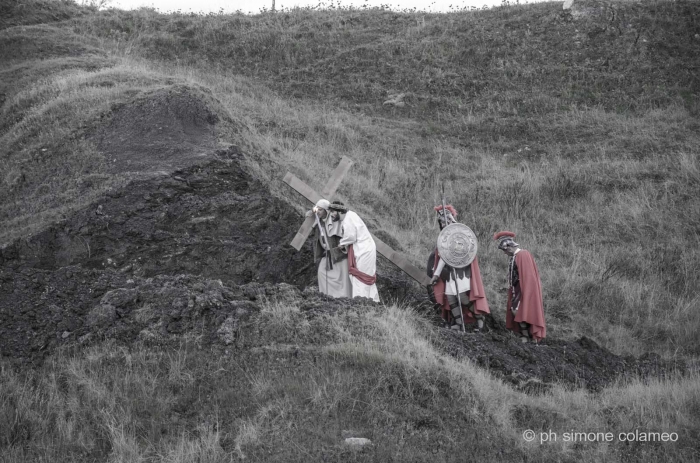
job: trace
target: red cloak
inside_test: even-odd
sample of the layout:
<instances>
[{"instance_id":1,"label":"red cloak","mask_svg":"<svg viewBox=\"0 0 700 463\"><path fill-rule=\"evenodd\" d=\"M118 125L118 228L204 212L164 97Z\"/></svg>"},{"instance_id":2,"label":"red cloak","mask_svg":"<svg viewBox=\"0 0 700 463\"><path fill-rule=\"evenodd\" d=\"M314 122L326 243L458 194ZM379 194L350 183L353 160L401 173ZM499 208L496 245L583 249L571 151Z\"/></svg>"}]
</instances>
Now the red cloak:
<instances>
[{"instance_id":1,"label":"red cloak","mask_svg":"<svg viewBox=\"0 0 700 463\"><path fill-rule=\"evenodd\" d=\"M531 254L526 250L522 249L515 254L515 263L518 269L520 290L521 294L520 305L514 317L511 308L512 291L508 290L506 318L506 327L517 333L521 333L519 323L524 322L530 324L530 334L537 342L546 337L546 326L544 316L544 311L540 276L538 269Z\"/></svg>"},{"instance_id":2,"label":"red cloak","mask_svg":"<svg viewBox=\"0 0 700 463\"><path fill-rule=\"evenodd\" d=\"M469 300L474 302L474 309L476 314L489 314L490 312L481 276L478 262L478 258L475 257L471 264L471 272L470 283ZM447 321L451 320L452 316L445 292L445 282L440 278L437 283L433 286L433 291L437 302L441 304L442 308L442 318ZM463 319L465 323L473 323L477 321L466 307L465 301L462 301L462 309ZM439 262L439 254L436 248L435 253L433 271L435 271Z\"/></svg>"}]
</instances>

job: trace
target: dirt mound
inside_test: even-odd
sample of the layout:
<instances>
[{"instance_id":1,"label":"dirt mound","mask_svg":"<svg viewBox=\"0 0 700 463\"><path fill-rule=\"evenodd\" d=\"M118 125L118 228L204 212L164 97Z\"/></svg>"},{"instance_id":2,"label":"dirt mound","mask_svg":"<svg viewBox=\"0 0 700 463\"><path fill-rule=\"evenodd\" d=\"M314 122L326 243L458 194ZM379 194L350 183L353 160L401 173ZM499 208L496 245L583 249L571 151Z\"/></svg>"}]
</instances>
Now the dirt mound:
<instances>
[{"instance_id":1,"label":"dirt mound","mask_svg":"<svg viewBox=\"0 0 700 463\"><path fill-rule=\"evenodd\" d=\"M193 87L174 86L147 93L128 103L115 106L100 124L98 129L90 137L95 143L99 151L104 153L112 172L128 172L170 171L202 162L214 148L216 144L215 124L220 120L222 111L216 111L217 103L202 91Z\"/></svg>"},{"instance_id":2,"label":"dirt mound","mask_svg":"<svg viewBox=\"0 0 700 463\"><path fill-rule=\"evenodd\" d=\"M77 264L96 269L112 268L138 276L190 274L219 279L234 284L241 284L253 281L283 282L301 285L311 284L315 276L310 250L296 252L289 244L301 219L289 205L271 196L265 186L245 172L238 162L241 154L233 147L219 153L219 160L146 180L133 182L124 189L110 193L104 200L75 214L69 219L25 240L15 242L0 252L0 265L17 269L29 267L52 269Z\"/></svg>"},{"instance_id":3,"label":"dirt mound","mask_svg":"<svg viewBox=\"0 0 700 463\"><path fill-rule=\"evenodd\" d=\"M228 285L219 280L190 275L160 275L149 278L136 276L114 269L97 270L77 265L50 270L27 267L17 271L0 267L0 353L19 361L38 361L61 345L84 345L110 338L126 345L138 341L160 345L177 345L185 340L203 348L236 349L241 352L270 347L271 342L280 347L289 346L304 349L340 341L326 325L331 317L377 309L370 300L330 299L311 289L301 290L285 283L248 283L241 285ZM638 359L618 357L585 338L574 342L550 341L543 345L522 344L497 324L492 324L488 333L466 335L439 328L433 341L438 348L452 356L469 358L519 389L531 393L541 393L556 383L595 391L623 377L657 376L684 370L686 365L666 362L652 355ZM276 304L296 307L298 314L281 324L259 322L266 308ZM352 315L349 320L361 321Z\"/></svg>"},{"instance_id":4,"label":"dirt mound","mask_svg":"<svg viewBox=\"0 0 700 463\"><path fill-rule=\"evenodd\" d=\"M466 357L483 367L487 368L505 381L526 392L539 393L548 390L554 383L574 387L583 387L593 391L597 391L619 379L639 377L658 376L686 371L686 364L682 361L666 361L654 354L648 354L639 358L618 356L601 347L589 338L583 337L575 341L567 341L546 339L539 345L521 343L520 339L507 330L502 322L491 321L488 331L484 333L461 333L450 330L439 330L439 339L436 343L442 350L454 357Z\"/></svg>"},{"instance_id":5,"label":"dirt mound","mask_svg":"<svg viewBox=\"0 0 700 463\"><path fill-rule=\"evenodd\" d=\"M20 360L38 360L61 345L90 343L108 338L127 344L137 341L162 344L192 341L201 346L217 345L245 349L264 347L272 336L279 345L298 341L289 322L278 331L261 337L256 331L260 325L251 322L252 317L260 316L263 307L270 303L295 304L312 326L306 325L303 345L332 343L331 335L322 327L321 315L375 304L367 300L330 299L313 290L302 291L288 284L250 283L243 285L226 285L221 281L190 275L161 275L151 278L138 277L112 269L102 270L88 269L78 265L59 268L54 271L27 267L17 272L0 266L0 351L2 355Z\"/></svg>"},{"instance_id":6,"label":"dirt mound","mask_svg":"<svg viewBox=\"0 0 700 463\"><path fill-rule=\"evenodd\" d=\"M58 57L76 57L86 55L105 57L105 53L96 46L89 45L86 38L62 29L45 25L21 26L0 31L0 63L10 63L14 61L35 60L40 60Z\"/></svg>"}]
</instances>

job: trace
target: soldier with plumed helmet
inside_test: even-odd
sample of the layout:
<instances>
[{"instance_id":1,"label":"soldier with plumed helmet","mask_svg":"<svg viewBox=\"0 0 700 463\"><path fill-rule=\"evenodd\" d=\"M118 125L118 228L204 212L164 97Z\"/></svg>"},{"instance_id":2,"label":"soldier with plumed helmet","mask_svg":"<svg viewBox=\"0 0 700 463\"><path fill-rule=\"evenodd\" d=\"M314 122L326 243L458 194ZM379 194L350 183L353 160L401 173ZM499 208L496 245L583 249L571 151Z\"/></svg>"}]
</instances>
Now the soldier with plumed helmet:
<instances>
[{"instance_id":1,"label":"soldier with plumed helmet","mask_svg":"<svg viewBox=\"0 0 700 463\"><path fill-rule=\"evenodd\" d=\"M509 231L502 231L494 234L493 238L498 244L498 249L504 252L509 257L508 272L508 288L506 318L506 327L520 335L523 343L530 339L537 343L546 336L546 328L541 283L538 269L532 256L527 250L521 249L519 244L514 241L516 234Z\"/></svg>"},{"instance_id":2,"label":"soldier with plumed helmet","mask_svg":"<svg viewBox=\"0 0 700 463\"><path fill-rule=\"evenodd\" d=\"M432 277L431 284L428 289L432 301L440 307L444 322L453 329L465 331L465 324L476 324L474 331L483 331L485 315L490 313L476 255L476 240L471 230L466 226L456 221L457 211L453 206L443 204L435 207L441 232L435 250L430 255L427 268L428 276ZM440 255L441 240L445 243L443 250L444 257ZM450 225L455 232L450 234Z\"/></svg>"}]
</instances>

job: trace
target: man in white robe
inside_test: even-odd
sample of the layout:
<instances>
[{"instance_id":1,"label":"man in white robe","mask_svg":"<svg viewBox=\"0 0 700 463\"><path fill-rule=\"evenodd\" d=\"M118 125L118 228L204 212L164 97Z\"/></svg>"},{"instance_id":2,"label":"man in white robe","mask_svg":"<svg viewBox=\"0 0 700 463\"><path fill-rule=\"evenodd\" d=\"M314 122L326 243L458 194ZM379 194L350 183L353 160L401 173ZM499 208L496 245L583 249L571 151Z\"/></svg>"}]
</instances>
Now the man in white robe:
<instances>
[{"instance_id":1,"label":"man in white robe","mask_svg":"<svg viewBox=\"0 0 700 463\"><path fill-rule=\"evenodd\" d=\"M376 284L376 245L364 222L355 212L348 210L340 203L333 203L330 207L331 211L337 211L342 218L342 237L339 244L343 248L347 249L348 255L348 265L352 290L352 297L366 297L378 302L380 301Z\"/></svg>"},{"instance_id":2,"label":"man in white robe","mask_svg":"<svg viewBox=\"0 0 700 463\"><path fill-rule=\"evenodd\" d=\"M314 209L319 221L327 232L328 244L324 247L326 256L319 266L318 274L320 291L335 297L367 297L379 303L379 297L376 285L376 245L362 219L354 212L349 210L341 203L337 202L331 203L323 199L318 201ZM331 286L332 277L336 274L336 269L328 270L323 267L329 256L332 264L344 268L337 270L339 276L332 281L338 286L338 290ZM350 287L350 294L339 294L347 289L342 285L346 281L340 276L342 271L346 271ZM335 234L340 234L340 239L336 246L333 238ZM328 278L329 283L321 283L324 278ZM340 261L342 255L347 255L347 259ZM332 262L338 257L338 265ZM322 286L326 291L321 290Z\"/></svg>"},{"instance_id":3,"label":"man in white robe","mask_svg":"<svg viewBox=\"0 0 700 463\"><path fill-rule=\"evenodd\" d=\"M336 298L347 297L352 297L352 287L348 267L347 254L338 249L340 239L342 235L342 222L336 213L333 217L329 210L330 202L326 200L319 200L311 213L316 215L318 220L314 226L315 230L314 252L315 260L318 264L317 274L318 278L318 287L320 292Z\"/></svg>"}]
</instances>

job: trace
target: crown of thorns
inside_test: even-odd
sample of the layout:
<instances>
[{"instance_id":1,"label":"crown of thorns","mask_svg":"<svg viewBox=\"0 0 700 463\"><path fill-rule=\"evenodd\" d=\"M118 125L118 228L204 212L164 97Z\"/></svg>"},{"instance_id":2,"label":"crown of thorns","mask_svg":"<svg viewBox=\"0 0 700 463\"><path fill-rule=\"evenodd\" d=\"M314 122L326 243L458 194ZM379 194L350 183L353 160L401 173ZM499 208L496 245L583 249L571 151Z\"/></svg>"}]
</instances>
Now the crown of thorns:
<instances>
[{"instance_id":1,"label":"crown of thorns","mask_svg":"<svg viewBox=\"0 0 700 463\"><path fill-rule=\"evenodd\" d=\"M348 207L344 205L344 203L340 201L335 201L330 204L329 208L331 211L346 212L348 211Z\"/></svg>"}]
</instances>

